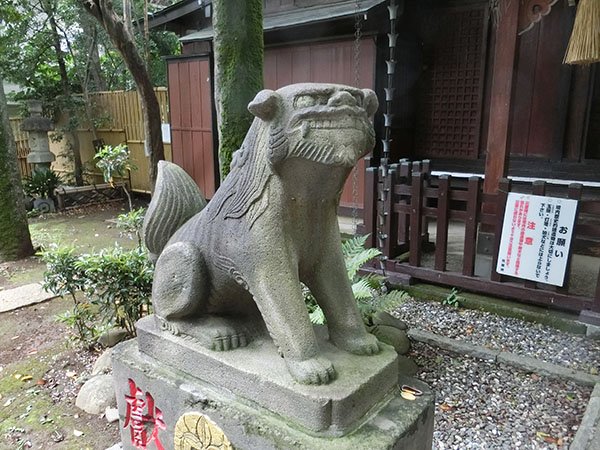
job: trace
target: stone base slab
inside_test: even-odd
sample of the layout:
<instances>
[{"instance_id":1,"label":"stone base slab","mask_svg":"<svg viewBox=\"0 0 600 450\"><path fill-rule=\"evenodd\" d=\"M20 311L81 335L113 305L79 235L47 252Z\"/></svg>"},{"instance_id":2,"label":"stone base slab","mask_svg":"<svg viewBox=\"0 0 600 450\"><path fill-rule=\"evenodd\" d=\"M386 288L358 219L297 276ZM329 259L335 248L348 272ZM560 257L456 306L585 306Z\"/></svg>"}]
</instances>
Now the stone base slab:
<instances>
[{"instance_id":1,"label":"stone base slab","mask_svg":"<svg viewBox=\"0 0 600 450\"><path fill-rule=\"evenodd\" d=\"M353 430L340 437L320 436L299 427L296 421L274 413L222 386L193 377L175 368L181 365L169 367L140 352L135 340L120 343L113 351L113 369L120 420L121 435L124 449L133 450L144 445L150 450L158 449L157 441L167 450L179 450L180 446L175 447L175 425L182 415L193 412L199 413L207 417L219 427L235 449L240 450L300 449L313 450L360 450L401 449L420 450L431 449L433 433L434 403L433 395L426 385L414 379L400 377L400 383L413 386L423 391L423 395L414 401L403 400L396 387L361 419ZM272 385L272 380L256 377L253 381L257 391L266 392L264 387ZM287 399L280 398L290 410L295 408L297 399L293 396ZM354 416L352 403L344 403L344 412ZM334 383L328 387L335 392ZM207 433L195 430L206 437Z\"/></svg>"},{"instance_id":2,"label":"stone base slab","mask_svg":"<svg viewBox=\"0 0 600 450\"><path fill-rule=\"evenodd\" d=\"M337 378L330 384L319 386L298 384L290 375L283 358L279 355L270 337L256 338L246 347L224 352L211 351L187 337L175 336L167 331L160 330L152 315L137 322L138 335L137 342L141 353L163 363L168 367L175 367L194 377L228 390L295 423L308 432L329 436L341 436L357 426L357 422L373 407L384 400L397 383L398 369L397 355L391 346L382 344L383 349L379 354L370 356L358 356L340 350L327 340L326 327L316 327L317 335L322 354L332 362L337 372Z\"/></svg>"}]
</instances>

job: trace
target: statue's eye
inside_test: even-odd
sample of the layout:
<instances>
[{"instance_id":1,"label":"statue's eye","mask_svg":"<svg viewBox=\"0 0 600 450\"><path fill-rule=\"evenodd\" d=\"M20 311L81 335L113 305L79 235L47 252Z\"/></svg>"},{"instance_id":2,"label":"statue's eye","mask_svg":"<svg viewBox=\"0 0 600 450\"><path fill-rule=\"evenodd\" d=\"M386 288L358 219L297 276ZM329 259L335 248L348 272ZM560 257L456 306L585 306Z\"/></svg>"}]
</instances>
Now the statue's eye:
<instances>
[{"instance_id":1,"label":"statue's eye","mask_svg":"<svg viewBox=\"0 0 600 450\"><path fill-rule=\"evenodd\" d=\"M301 95L296 97L294 101L294 105L295 109L300 109L309 107L314 106L317 104L317 99L310 95Z\"/></svg>"},{"instance_id":2,"label":"statue's eye","mask_svg":"<svg viewBox=\"0 0 600 450\"><path fill-rule=\"evenodd\" d=\"M356 105L359 107L362 107L363 105L363 96L358 94L355 94L354 96L356 101Z\"/></svg>"},{"instance_id":3,"label":"statue's eye","mask_svg":"<svg viewBox=\"0 0 600 450\"><path fill-rule=\"evenodd\" d=\"M317 103L320 105L327 105L329 100L329 96L325 95L319 95L317 98Z\"/></svg>"}]
</instances>

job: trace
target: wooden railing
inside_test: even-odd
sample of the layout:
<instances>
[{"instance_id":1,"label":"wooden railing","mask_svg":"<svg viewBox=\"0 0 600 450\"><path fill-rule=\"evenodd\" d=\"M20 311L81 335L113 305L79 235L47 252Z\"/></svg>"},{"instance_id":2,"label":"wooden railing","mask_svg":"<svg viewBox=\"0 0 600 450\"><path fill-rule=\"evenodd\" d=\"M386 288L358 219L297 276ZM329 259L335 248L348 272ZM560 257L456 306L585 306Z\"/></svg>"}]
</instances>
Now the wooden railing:
<instances>
[{"instance_id":1,"label":"wooden railing","mask_svg":"<svg viewBox=\"0 0 600 450\"><path fill-rule=\"evenodd\" d=\"M450 176L431 177L429 162L406 162L390 165L384 185L381 181L381 168L367 167L366 174L364 224L360 232L372 233L371 244L383 249L384 263L374 266L370 270L384 269L391 280L404 283L420 280L516 299L522 302L540 304L578 312L594 321L600 320L600 273L595 280L585 280L594 284L588 295L583 295L571 286L571 259L573 250L589 248L591 242L600 247L600 200L598 196L582 197L582 184L574 183L566 187L539 181L514 185L507 179L501 179L498 191L492 194L482 192L482 179L476 176L461 180ZM500 243L504 214L508 193L515 189L520 192L543 196L550 190L552 196L579 200L572 244L569 251L564 286L558 287L501 275L495 271ZM462 259L459 266L455 253L452 267L448 267L449 230L451 222L456 229L464 229ZM477 251L477 240L482 230L488 231L492 241L487 255ZM488 259L487 274L476 273L476 258ZM427 221L435 222L435 233L429 242ZM385 220L379 219L384 214Z\"/></svg>"}]
</instances>

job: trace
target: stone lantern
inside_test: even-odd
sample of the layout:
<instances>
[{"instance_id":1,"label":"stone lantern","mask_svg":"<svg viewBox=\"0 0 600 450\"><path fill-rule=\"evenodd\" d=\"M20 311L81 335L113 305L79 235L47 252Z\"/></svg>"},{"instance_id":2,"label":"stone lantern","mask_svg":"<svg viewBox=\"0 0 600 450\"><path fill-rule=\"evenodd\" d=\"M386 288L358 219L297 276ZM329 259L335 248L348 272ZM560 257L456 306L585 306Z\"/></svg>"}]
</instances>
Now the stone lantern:
<instances>
[{"instance_id":1,"label":"stone lantern","mask_svg":"<svg viewBox=\"0 0 600 450\"><path fill-rule=\"evenodd\" d=\"M51 120L42 116L42 105L40 100L32 100L28 102L28 108L31 116L27 118L21 123L20 128L23 131L27 131L29 135L29 142L30 152L27 157L27 162L34 165L34 169L49 168L51 164L55 159L54 154L50 152L49 145L48 132L54 129L54 125Z\"/></svg>"}]
</instances>

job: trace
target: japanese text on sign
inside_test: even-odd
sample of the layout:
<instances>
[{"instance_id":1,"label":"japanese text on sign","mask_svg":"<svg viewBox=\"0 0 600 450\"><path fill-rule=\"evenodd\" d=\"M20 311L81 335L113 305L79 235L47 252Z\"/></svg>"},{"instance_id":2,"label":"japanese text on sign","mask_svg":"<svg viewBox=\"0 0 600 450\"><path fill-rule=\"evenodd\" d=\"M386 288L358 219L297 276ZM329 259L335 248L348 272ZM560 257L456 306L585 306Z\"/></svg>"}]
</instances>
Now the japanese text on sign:
<instances>
[{"instance_id":1,"label":"japanese text on sign","mask_svg":"<svg viewBox=\"0 0 600 450\"><path fill-rule=\"evenodd\" d=\"M563 286L577 208L577 200L514 193L508 193L496 270L500 274L558 286Z\"/></svg>"},{"instance_id":2,"label":"japanese text on sign","mask_svg":"<svg viewBox=\"0 0 600 450\"><path fill-rule=\"evenodd\" d=\"M155 443L157 450L164 450L158 436L159 429L165 430L166 428L161 410L154 405L154 400L151 394L147 392L144 399L143 391L137 387L134 381L129 378L130 395L125 396L127 407L126 418L124 428L130 427L132 445L141 450L147 450L149 444L153 442ZM150 430L150 435L147 434Z\"/></svg>"}]
</instances>

